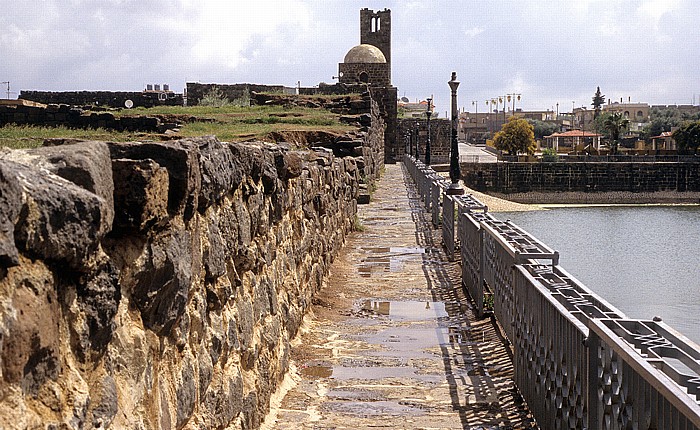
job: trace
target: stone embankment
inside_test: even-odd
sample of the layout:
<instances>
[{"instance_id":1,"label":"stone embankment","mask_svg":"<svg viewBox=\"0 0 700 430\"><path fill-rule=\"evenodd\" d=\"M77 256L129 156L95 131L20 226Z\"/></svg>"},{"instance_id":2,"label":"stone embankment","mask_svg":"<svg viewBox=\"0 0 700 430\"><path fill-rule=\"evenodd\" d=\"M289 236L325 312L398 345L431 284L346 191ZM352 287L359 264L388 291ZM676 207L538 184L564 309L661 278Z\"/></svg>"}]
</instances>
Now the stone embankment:
<instances>
[{"instance_id":1,"label":"stone embankment","mask_svg":"<svg viewBox=\"0 0 700 430\"><path fill-rule=\"evenodd\" d=\"M656 203L700 203L700 162L576 162L554 163L500 162L498 163L461 163L462 179L467 187L501 198L522 203L549 203L602 204L625 203L635 204Z\"/></svg>"},{"instance_id":2,"label":"stone embankment","mask_svg":"<svg viewBox=\"0 0 700 430\"><path fill-rule=\"evenodd\" d=\"M326 149L295 151L282 144L225 143L209 137L168 142L127 143L89 142L0 153L0 422L3 429L50 428L173 428L256 428L268 410L269 400L288 368L291 340L297 332L303 317L353 223L361 177L375 177L374 163L366 163L362 173L355 157L338 158ZM382 136L365 133L366 144L383 156Z\"/></svg>"}]
</instances>

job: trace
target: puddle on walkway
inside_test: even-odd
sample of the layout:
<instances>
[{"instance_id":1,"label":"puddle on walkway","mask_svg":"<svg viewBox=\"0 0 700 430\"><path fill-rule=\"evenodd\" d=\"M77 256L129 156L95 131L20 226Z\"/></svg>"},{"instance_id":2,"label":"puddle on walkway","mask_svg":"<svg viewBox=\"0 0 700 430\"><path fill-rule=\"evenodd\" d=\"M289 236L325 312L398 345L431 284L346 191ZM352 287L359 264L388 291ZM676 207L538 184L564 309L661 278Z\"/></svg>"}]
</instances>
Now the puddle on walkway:
<instances>
[{"instance_id":1,"label":"puddle on walkway","mask_svg":"<svg viewBox=\"0 0 700 430\"><path fill-rule=\"evenodd\" d=\"M371 277L373 273L394 273L402 271L405 263L411 260L415 260L416 262L420 262L426 249L419 247L360 247L360 250L367 252L369 255L361 260L358 269L360 276L365 277Z\"/></svg>"},{"instance_id":2,"label":"puddle on walkway","mask_svg":"<svg viewBox=\"0 0 700 430\"><path fill-rule=\"evenodd\" d=\"M388 401L374 401L370 402L329 402L324 405L324 409L351 415L363 417L377 417L383 419L391 417L400 417L424 415L425 411L411 405L405 405L398 402Z\"/></svg>"},{"instance_id":3,"label":"puddle on walkway","mask_svg":"<svg viewBox=\"0 0 700 430\"><path fill-rule=\"evenodd\" d=\"M420 321L437 319L448 316L444 303L428 301L424 302L420 301L391 301L373 300L369 299L361 302L361 310L368 313L372 313L386 316L393 320L403 320Z\"/></svg>"},{"instance_id":4,"label":"puddle on walkway","mask_svg":"<svg viewBox=\"0 0 700 430\"><path fill-rule=\"evenodd\" d=\"M387 379L413 379L422 381L428 383L440 383L444 381L445 377L444 373L440 374L426 374L422 373L417 369L411 366L388 366L366 367L357 367L335 366L332 369L332 378L338 380L360 380L383 381L385 384Z\"/></svg>"}]
</instances>

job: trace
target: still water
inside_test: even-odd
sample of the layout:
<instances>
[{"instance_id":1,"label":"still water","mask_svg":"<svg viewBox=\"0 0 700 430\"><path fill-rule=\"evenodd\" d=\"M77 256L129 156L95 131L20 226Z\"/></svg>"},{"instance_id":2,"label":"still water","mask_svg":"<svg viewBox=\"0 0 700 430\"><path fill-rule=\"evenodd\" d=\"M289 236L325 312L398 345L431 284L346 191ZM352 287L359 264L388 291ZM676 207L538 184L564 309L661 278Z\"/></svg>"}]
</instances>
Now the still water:
<instances>
[{"instance_id":1,"label":"still water","mask_svg":"<svg viewBox=\"0 0 700 430\"><path fill-rule=\"evenodd\" d=\"M627 207L579 207L557 208L544 211L500 213L493 214L499 219L509 219L560 253L560 265L593 291L632 318L650 319L654 316L661 316L665 322L700 345L700 206L631 206Z\"/></svg>"}]
</instances>

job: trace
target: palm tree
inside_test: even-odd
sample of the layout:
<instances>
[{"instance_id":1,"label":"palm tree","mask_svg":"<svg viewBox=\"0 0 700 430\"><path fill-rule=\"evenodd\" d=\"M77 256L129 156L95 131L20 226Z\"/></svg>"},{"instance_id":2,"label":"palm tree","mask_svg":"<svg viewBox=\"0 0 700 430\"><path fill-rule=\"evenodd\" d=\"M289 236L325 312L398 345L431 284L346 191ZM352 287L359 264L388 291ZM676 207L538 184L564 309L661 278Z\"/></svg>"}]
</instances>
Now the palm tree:
<instances>
[{"instance_id":1,"label":"palm tree","mask_svg":"<svg viewBox=\"0 0 700 430\"><path fill-rule=\"evenodd\" d=\"M611 154L616 154L621 133L629 128L629 119L625 118L621 112L615 112L608 115L603 122L603 127L608 133L611 141L610 144L610 148Z\"/></svg>"}]
</instances>

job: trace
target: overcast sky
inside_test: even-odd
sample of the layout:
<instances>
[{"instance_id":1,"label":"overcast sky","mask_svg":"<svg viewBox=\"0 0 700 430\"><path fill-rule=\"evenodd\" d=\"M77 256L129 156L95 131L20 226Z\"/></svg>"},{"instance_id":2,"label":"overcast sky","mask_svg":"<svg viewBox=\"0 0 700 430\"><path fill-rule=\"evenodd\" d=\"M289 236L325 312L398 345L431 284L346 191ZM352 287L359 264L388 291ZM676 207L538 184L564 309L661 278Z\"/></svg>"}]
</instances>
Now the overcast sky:
<instances>
[{"instance_id":1,"label":"overcast sky","mask_svg":"<svg viewBox=\"0 0 700 430\"><path fill-rule=\"evenodd\" d=\"M0 0L0 81L11 81L11 90L110 90L141 91L147 83L168 83L174 91L181 92L186 82L219 83L255 83L311 86L332 81L346 52L359 43L359 8L392 10L392 79L400 94L414 101L434 94L438 111L449 109L449 89L447 83L453 70L459 74L459 105L473 111L472 101L479 101L479 111L485 111L484 100L510 93L523 94L518 106L527 109L557 109L570 112L572 105L589 107L597 85L609 99L658 104L700 104L700 2L696 0L443 0L435 1L265 0Z\"/></svg>"}]
</instances>

